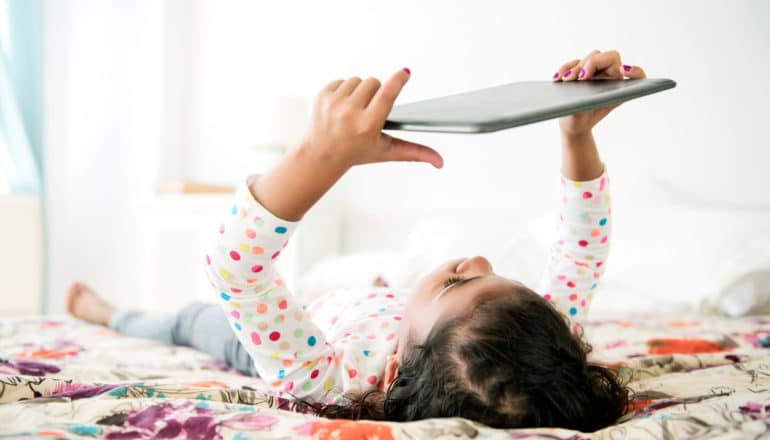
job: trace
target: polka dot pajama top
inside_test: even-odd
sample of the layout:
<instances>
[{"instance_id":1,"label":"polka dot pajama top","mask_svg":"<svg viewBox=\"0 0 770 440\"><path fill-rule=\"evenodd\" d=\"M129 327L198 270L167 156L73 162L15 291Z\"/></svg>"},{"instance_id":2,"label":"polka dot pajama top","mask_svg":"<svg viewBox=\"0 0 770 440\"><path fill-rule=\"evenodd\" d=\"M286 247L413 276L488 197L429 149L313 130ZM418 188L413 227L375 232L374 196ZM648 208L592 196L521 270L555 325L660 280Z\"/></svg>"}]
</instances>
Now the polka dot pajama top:
<instances>
[{"instance_id":1,"label":"polka dot pajama top","mask_svg":"<svg viewBox=\"0 0 770 440\"><path fill-rule=\"evenodd\" d=\"M336 402L344 393L353 395L379 387L382 381L386 357L394 352L407 294L380 288L371 288L361 292L345 291L331 292L306 305L291 293L280 277L274 265L298 224L277 218L254 199L248 186L257 176L252 176L238 190L229 212L215 234L216 239L206 253L206 271L233 330L255 363L256 369L271 393L278 396L310 397L319 401ZM571 319L574 328L585 317L594 291L604 270L604 263L608 255L611 228L609 183L606 169L594 180L580 182L561 177L562 194L558 235L550 250L550 255L539 288L535 290Z\"/></svg>"}]
</instances>

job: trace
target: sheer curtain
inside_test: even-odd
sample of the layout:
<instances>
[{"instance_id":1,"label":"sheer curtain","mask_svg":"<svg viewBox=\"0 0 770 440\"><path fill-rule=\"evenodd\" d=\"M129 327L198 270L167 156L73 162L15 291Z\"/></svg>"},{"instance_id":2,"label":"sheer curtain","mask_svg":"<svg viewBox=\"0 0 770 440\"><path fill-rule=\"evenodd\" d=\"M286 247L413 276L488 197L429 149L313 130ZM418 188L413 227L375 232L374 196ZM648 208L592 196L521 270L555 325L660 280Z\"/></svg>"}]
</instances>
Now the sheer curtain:
<instances>
[{"instance_id":1,"label":"sheer curtain","mask_svg":"<svg viewBox=\"0 0 770 440\"><path fill-rule=\"evenodd\" d=\"M41 94L41 50L42 6L40 0L0 0L0 144L4 149L4 160L0 161L8 188L12 193L40 194L42 189L42 171Z\"/></svg>"}]
</instances>

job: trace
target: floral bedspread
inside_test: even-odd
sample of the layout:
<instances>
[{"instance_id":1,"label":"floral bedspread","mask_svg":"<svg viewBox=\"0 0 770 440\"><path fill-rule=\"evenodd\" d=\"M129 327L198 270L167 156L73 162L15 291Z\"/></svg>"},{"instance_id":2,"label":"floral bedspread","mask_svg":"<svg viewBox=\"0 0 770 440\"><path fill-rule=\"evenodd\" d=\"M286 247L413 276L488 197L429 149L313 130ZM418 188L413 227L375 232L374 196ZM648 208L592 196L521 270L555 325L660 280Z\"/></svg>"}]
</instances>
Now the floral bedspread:
<instances>
[{"instance_id":1,"label":"floral bedspread","mask_svg":"<svg viewBox=\"0 0 770 440\"><path fill-rule=\"evenodd\" d=\"M770 317L727 318L641 316L632 321L620 320L592 321L586 325L587 336L594 346L594 358L615 365L635 392L632 408L616 425L590 434L551 428L506 430L493 429L462 419L435 419L409 423L359 422L321 419L310 415L287 411L287 402L260 394L258 379L245 377L218 364L206 355L184 347L172 347L151 341L124 337L106 329L63 318L32 318L0 321L0 437L104 438L117 439L146 437L163 438L307 438L362 439L477 438L554 439L738 438L767 436L770 419Z\"/></svg>"}]
</instances>

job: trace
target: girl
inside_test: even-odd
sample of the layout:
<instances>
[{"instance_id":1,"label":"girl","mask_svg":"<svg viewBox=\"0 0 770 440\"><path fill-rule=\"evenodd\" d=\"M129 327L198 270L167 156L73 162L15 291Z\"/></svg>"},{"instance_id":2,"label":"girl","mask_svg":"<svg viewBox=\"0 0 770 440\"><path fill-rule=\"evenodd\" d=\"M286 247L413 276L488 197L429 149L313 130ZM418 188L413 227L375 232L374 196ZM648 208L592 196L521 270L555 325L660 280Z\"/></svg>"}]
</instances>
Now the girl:
<instances>
[{"instance_id":1,"label":"girl","mask_svg":"<svg viewBox=\"0 0 770 440\"><path fill-rule=\"evenodd\" d=\"M272 394L293 398L324 416L399 421L461 416L495 427L557 426L591 432L612 423L625 412L629 393L610 370L586 360L591 347L581 340L580 321L584 318L608 256L611 221L608 174L594 144L591 128L615 107L584 112L561 119L562 149L560 226L542 282L537 290L494 273L488 260L479 256L448 261L421 279L410 294L404 295L381 288L360 293L334 291L306 306L288 290L273 266L304 214L353 166L384 161L422 161L441 169L444 160L434 149L385 135L380 129L411 72L406 68L393 74L383 85L376 78L337 80L330 83L317 95L311 127L303 141L263 177L250 177L240 188L205 257L205 269L221 307L192 303L173 316L157 317L115 309L82 284L75 283L68 294L68 310L76 317L108 326L127 335L149 337L202 350L245 373L261 377ZM642 68L623 64L617 51L595 52L564 64L552 77L556 81L645 78Z\"/></svg>"}]
</instances>

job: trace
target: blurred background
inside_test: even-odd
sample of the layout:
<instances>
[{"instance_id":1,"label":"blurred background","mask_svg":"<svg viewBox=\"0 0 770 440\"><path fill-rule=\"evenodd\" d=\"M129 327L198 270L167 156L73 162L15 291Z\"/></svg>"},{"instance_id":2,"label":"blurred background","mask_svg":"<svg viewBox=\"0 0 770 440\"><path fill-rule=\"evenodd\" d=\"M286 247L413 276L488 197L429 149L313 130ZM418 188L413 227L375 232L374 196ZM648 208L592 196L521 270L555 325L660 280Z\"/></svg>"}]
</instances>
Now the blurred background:
<instances>
[{"instance_id":1,"label":"blurred background","mask_svg":"<svg viewBox=\"0 0 770 440\"><path fill-rule=\"evenodd\" d=\"M515 81L549 79L562 62L599 50L619 49L625 63L644 66L649 76L676 79L677 89L625 104L599 124L595 135L612 180L615 233L613 251L595 308L609 310L664 306L694 310L746 276L770 269L770 142L766 131L770 115L770 3L764 0L614 1L387 1L267 2L224 0L0 0L0 315L63 312L65 290L74 279L84 281L121 306L170 310L185 301L210 297L201 268L201 246L226 211L228 192L249 174L262 172L301 135L314 94L330 80L356 75L384 77L406 65L413 73L398 102L406 102ZM489 254L498 271L534 284L544 264L557 215L560 150L557 121L551 121L486 135L396 134L437 148L447 163L441 172L421 164L382 164L353 170L308 216L283 263L289 283L314 288L346 278L364 284L370 275L385 275L393 285L409 285L417 273L459 253ZM760 295L756 282L750 295Z\"/></svg>"}]
</instances>

